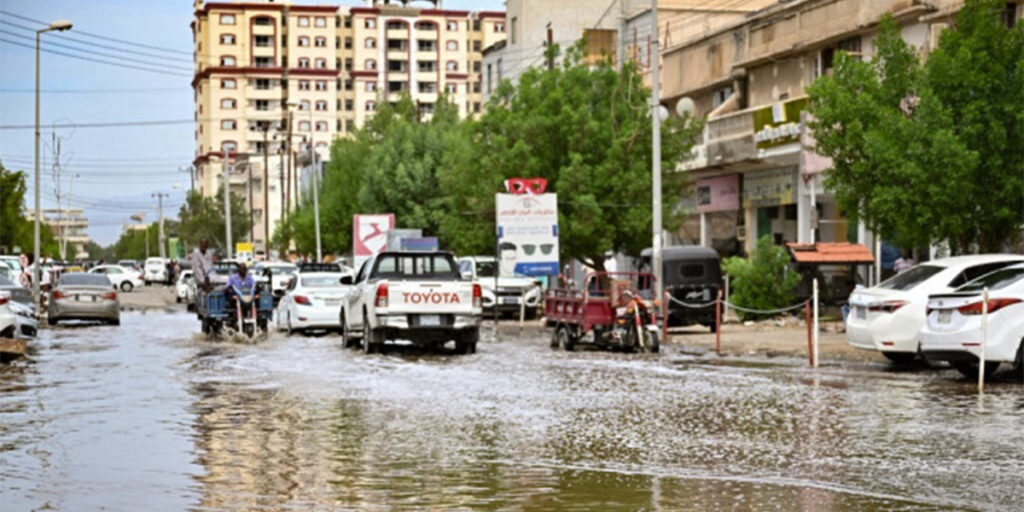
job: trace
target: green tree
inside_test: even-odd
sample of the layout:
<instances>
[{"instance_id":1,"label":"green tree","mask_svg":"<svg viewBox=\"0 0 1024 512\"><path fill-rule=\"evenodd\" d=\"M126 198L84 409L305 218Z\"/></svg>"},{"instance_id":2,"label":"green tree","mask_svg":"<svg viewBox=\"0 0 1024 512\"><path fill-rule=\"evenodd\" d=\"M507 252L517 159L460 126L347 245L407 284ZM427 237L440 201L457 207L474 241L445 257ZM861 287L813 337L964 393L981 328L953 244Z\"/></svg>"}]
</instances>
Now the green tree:
<instances>
[{"instance_id":1,"label":"green tree","mask_svg":"<svg viewBox=\"0 0 1024 512\"><path fill-rule=\"evenodd\" d=\"M750 253L749 258L731 257L723 261L723 268L731 279L732 291L729 300L742 308L768 310L790 306L794 299L794 292L800 281L800 275L788 267L791 259L785 248L775 245L768 235L758 239L755 250ZM766 316L741 312L743 318L757 318Z\"/></svg>"},{"instance_id":2,"label":"green tree","mask_svg":"<svg viewBox=\"0 0 1024 512\"><path fill-rule=\"evenodd\" d=\"M195 247L202 238L207 238L212 247L218 247L225 251L225 214L222 188L215 196L207 197L195 191L189 192L179 212L179 220L178 231L180 240L188 251ZM231 201L231 220L232 241L243 241L249 232L251 221L245 201L240 195L232 193L230 197Z\"/></svg>"},{"instance_id":3,"label":"green tree","mask_svg":"<svg viewBox=\"0 0 1024 512\"><path fill-rule=\"evenodd\" d=\"M636 255L651 242L651 140L650 93L633 63L626 63L619 70L607 59L595 64L584 62L582 43L570 48L562 65L551 70L532 68L521 75L517 85L505 82L497 89L480 120L472 124L467 145L454 144L440 178L448 215L442 219L442 232L457 252L492 252L494 240L494 193L501 190L503 180L513 177L539 177L547 179L550 191L559 193L560 242L564 257L576 257L601 270L605 251L619 250ZM662 143L663 169L672 170L692 144L700 125L685 118L664 122ZM678 183L666 179L663 195L669 199L684 192ZM672 208L664 208L667 227L672 227Z\"/></svg>"},{"instance_id":4,"label":"green tree","mask_svg":"<svg viewBox=\"0 0 1024 512\"><path fill-rule=\"evenodd\" d=\"M13 252L16 247L25 253L31 253L34 248L34 222L28 221L23 213L24 201L26 190L26 176L24 172L7 170L0 162L0 247L5 247L7 251ZM40 228L41 252L52 257L56 256L59 252L59 246L49 226L42 224Z\"/></svg>"},{"instance_id":5,"label":"green tree","mask_svg":"<svg viewBox=\"0 0 1024 512\"><path fill-rule=\"evenodd\" d=\"M1007 29L1000 21L1000 3L992 0L968 0L957 18L957 25L943 33L938 48L923 65L915 49L901 39L899 25L886 15L879 27L875 55L869 62L839 53L833 75L821 77L808 89L818 152L833 158L833 168L824 181L842 210L899 246L922 246L946 239L955 253L970 251L975 244L981 251L996 251L1018 234L1024 213L1024 86L1024 28Z\"/></svg>"}]
</instances>

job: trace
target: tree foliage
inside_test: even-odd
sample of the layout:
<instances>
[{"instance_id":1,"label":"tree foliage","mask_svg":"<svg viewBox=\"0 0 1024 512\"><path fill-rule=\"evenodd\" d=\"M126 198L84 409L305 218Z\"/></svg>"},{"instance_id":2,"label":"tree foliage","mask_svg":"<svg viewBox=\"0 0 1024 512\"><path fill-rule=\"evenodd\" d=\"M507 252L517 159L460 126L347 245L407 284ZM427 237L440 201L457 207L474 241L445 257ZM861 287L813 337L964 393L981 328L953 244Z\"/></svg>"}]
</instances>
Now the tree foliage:
<instances>
[{"instance_id":1,"label":"tree foliage","mask_svg":"<svg viewBox=\"0 0 1024 512\"><path fill-rule=\"evenodd\" d=\"M723 268L730 277L732 288L730 301L741 307L749 309L768 310L790 306L794 299L794 292L800 281L800 275L788 267L791 259L785 248L773 244L771 237L767 235L758 239L755 250L750 253L749 258L731 257L723 260ZM743 318L757 318L766 316L739 311Z\"/></svg>"},{"instance_id":2,"label":"tree foliage","mask_svg":"<svg viewBox=\"0 0 1024 512\"><path fill-rule=\"evenodd\" d=\"M1017 234L1024 216L1024 81L1024 28L1007 29L1001 22L1000 3L990 0L968 0L958 16L956 25L942 34L939 46L923 65L915 49L901 39L899 25L888 16L879 25L875 56L866 62L840 52L833 75L820 77L808 90L818 152L833 158L834 164L825 181L843 211L901 247L922 246L945 240L954 252L999 250Z\"/></svg>"},{"instance_id":3,"label":"tree foliage","mask_svg":"<svg viewBox=\"0 0 1024 512\"><path fill-rule=\"evenodd\" d=\"M7 170L0 162L0 245L12 253L17 246L24 253L31 253L34 249L34 222L28 221L23 213L26 190L26 176L24 172ZM41 252L45 255L54 257L59 254L59 246L49 226L42 224L40 228Z\"/></svg>"},{"instance_id":4,"label":"tree foliage","mask_svg":"<svg viewBox=\"0 0 1024 512\"><path fill-rule=\"evenodd\" d=\"M225 239L225 216L223 196L223 188L217 191L216 196L206 197L195 191L189 192L179 212L179 237L187 251L196 246L201 239L205 238L209 240L211 247L220 248L223 252L226 248ZM241 196L233 193L230 196L231 203L232 241L242 241L248 235L251 221L245 201Z\"/></svg>"}]
</instances>

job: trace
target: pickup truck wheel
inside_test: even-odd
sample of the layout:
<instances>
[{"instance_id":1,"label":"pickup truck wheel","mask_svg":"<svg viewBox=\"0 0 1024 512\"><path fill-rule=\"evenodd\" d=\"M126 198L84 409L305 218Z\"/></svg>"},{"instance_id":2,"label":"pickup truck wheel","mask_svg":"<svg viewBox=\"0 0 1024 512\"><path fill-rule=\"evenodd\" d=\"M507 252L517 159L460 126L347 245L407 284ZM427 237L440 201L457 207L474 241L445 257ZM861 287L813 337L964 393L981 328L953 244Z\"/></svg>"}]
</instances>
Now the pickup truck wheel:
<instances>
[{"instance_id":1,"label":"pickup truck wheel","mask_svg":"<svg viewBox=\"0 0 1024 512\"><path fill-rule=\"evenodd\" d=\"M364 353L371 354L380 352L380 343L377 335L371 328L367 317L364 313L363 326L363 333L362 346Z\"/></svg>"},{"instance_id":2,"label":"pickup truck wheel","mask_svg":"<svg viewBox=\"0 0 1024 512\"><path fill-rule=\"evenodd\" d=\"M127 293L132 291L133 287L132 283L128 281L123 281L120 286L121 290L122 291Z\"/></svg>"},{"instance_id":3,"label":"pickup truck wheel","mask_svg":"<svg viewBox=\"0 0 1024 512\"><path fill-rule=\"evenodd\" d=\"M459 333L459 337L456 341L455 351L457 354L464 355L472 354L476 353L476 347L479 336L479 330L475 328L473 329L467 329Z\"/></svg>"},{"instance_id":4,"label":"pickup truck wheel","mask_svg":"<svg viewBox=\"0 0 1024 512\"><path fill-rule=\"evenodd\" d=\"M343 313L340 316L340 321L342 329L342 340L344 348L352 348L355 344L354 339L351 332L350 327L347 322Z\"/></svg>"},{"instance_id":5,"label":"pickup truck wheel","mask_svg":"<svg viewBox=\"0 0 1024 512\"><path fill-rule=\"evenodd\" d=\"M1024 381L1024 339L1022 339L1019 344L1015 363L1016 381Z\"/></svg>"},{"instance_id":6,"label":"pickup truck wheel","mask_svg":"<svg viewBox=\"0 0 1024 512\"><path fill-rule=\"evenodd\" d=\"M290 311L286 316L286 333L288 336L292 336L295 332L293 328L292 327Z\"/></svg>"}]
</instances>

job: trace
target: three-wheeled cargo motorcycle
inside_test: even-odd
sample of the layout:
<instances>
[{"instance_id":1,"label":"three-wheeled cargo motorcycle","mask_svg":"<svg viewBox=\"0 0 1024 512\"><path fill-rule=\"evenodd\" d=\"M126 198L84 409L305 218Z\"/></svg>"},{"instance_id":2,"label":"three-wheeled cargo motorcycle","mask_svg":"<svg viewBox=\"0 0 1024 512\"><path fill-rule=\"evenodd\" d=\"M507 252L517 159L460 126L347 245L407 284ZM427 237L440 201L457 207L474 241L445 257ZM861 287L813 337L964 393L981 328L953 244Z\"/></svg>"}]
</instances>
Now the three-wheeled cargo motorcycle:
<instances>
[{"instance_id":1,"label":"three-wheeled cargo motorcycle","mask_svg":"<svg viewBox=\"0 0 1024 512\"><path fill-rule=\"evenodd\" d=\"M651 273L633 272L594 272L586 276L582 290L568 285L548 290L545 299L545 313L548 326L553 328L551 345L553 349L573 350L577 344L591 344L599 348L626 350L640 352L660 352L660 329L654 310L653 289L654 277Z\"/></svg>"}]
</instances>

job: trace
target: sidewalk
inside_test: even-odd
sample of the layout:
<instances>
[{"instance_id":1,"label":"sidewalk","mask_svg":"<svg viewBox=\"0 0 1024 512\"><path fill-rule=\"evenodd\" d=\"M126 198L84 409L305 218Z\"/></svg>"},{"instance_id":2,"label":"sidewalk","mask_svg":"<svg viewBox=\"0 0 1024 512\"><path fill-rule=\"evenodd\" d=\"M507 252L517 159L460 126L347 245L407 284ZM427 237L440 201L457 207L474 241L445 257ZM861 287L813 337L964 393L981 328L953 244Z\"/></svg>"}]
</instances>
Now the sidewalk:
<instances>
[{"instance_id":1,"label":"sidewalk","mask_svg":"<svg viewBox=\"0 0 1024 512\"><path fill-rule=\"evenodd\" d=\"M174 287L155 284L136 288L130 292L119 292L118 297L120 301L122 311L128 311L146 309L163 309L176 307Z\"/></svg>"}]
</instances>

